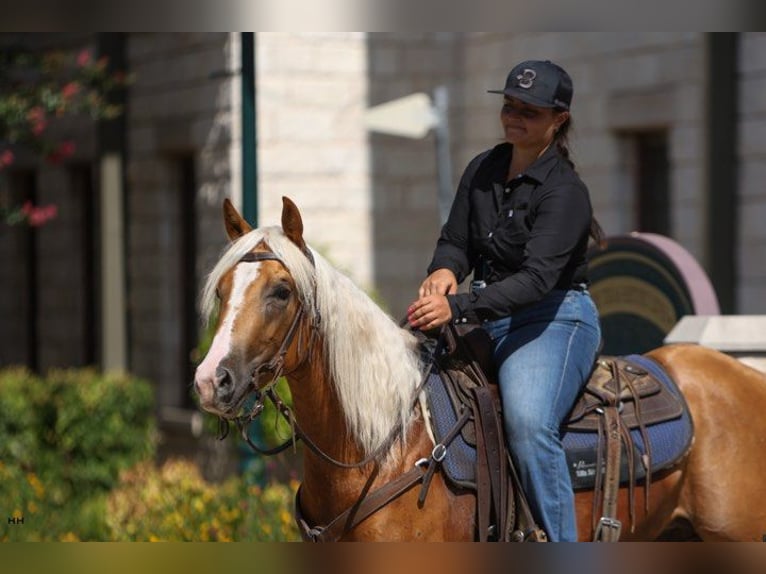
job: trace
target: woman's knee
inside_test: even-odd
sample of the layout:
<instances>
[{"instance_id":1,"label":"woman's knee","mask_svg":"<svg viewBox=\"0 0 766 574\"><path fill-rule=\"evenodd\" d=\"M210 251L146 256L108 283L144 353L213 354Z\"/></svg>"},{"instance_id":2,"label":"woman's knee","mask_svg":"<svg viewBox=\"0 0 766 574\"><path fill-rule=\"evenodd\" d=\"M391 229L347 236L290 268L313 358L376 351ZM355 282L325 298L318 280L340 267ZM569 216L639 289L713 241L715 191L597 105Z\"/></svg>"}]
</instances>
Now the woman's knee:
<instances>
[{"instance_id":1,"label":"woman's knee","mask_svg":"<svg viewBox=\"0 0 766 574\"><path fill-rule=\"evenodd\" d=\"M506 409L504 416L508 443L512 446L520 447L526 445L533 447L539 446L546 443L552 436L551 429L547 426L546 421L547 417L541 413L536 413L530 409L510 409L510 412Z\"/></svg>"}]
</instances>

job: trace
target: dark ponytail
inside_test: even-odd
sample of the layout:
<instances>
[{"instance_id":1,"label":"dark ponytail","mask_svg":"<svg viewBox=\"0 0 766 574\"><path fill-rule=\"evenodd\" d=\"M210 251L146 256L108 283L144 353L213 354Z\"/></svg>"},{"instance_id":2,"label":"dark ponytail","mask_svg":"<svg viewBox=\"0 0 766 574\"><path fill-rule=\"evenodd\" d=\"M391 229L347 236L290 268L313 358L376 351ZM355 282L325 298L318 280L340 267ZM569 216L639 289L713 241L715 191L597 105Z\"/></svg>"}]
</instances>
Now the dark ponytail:
<instances>
[{"instance_id":1,"label":"dark ponytail","mask_svg":"<svg viewBox=\"0 0 766 574\"><path fill-rule=\"evenodd\" d=\"M569 146L569 133L572 123L571 113L557 131L554 137L554 143L559 153L569 164L576 173L575 165L571 157ZM597 246L601 249L606 248L606 238L602 228L595 216L592 216L589 234ZM555 111L563 111L557 107Z\"/></svg>"}]
</instances>

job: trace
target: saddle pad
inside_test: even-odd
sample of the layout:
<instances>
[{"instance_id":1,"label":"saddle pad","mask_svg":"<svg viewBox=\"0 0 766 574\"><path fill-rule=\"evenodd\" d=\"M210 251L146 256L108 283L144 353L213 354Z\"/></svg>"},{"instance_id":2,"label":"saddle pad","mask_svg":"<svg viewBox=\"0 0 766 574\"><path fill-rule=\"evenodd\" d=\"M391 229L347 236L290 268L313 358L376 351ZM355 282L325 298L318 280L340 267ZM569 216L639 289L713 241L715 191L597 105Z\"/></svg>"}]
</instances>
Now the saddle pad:
<instances>
[{"instance_id":1,"label":"saddle pad","mask_svg":"<svg viewBox=\"0 0 766 574\"><path fill-rule=\"evenodd\" d=\"M647 427L652 453L652 472L659 471L672 465L688 451L693 435L693 424L684 400L674 383L654 361L638 355L626 357L651 373L676 396L680 398L684 408L680 418ZM597 451L598 434L594 432L576 432L568 431L562 437L574 489L594 488ZM425 386L431 426L437 444L451 432L459 417L455 411L443 381L435 366ZM476 483L475 471L476 459L476 448L464 440L462 433L458 434L447 447L442 469L448 479L458 486L475 489ZM638 452L636 457L636 475L639 479L645 475L640 463L640 456L645 451L640 432L636 429L631 433ZM627 481L628 477L626 456L622 456L621 481Z\"/></svg>"},{"instance_id":2,"label":"saddle pad","mask_svg":"<svg viewBox=\"0 0 766 574\"><path fill-rule=\"evenodd\" d=\"M455 411L447 390L435 364L426 385L427 404L429 408L431 428L438 444L448 435L458 421L459 416ZM476 447L467 442L462 433L458 433L447 447L445 457L442 463L442 469L450 480L458 486L475 489L476 485L475 469L476 461Z\"/></svg>"},{"instance_id":3,"label":"saddle pad","mask_svg":"<svg viewBox=\"0 0 766 574\"><path fill-rule=\"evenodd\" d=\"M654 473L672 466L688 452L693 436L693 425L687 405L676 385L659 365L649 358L639 355L631 355L624 358L643 368L655 377L675 396L679 398L683 406L683 412L679 418L646 427L651 448L652 462L651 466ZM562 437L573 487L575 489L591 489L595 486L598 434L594 432L582 432L566 431ZM633 429L631 433L635 447L635 475L638 481L645 477L645 471L640 461L645 449L641 434L638 429ZM623 444L620 475L621 482L628 482L628 461Z\"/></svg>"}]
</instances>

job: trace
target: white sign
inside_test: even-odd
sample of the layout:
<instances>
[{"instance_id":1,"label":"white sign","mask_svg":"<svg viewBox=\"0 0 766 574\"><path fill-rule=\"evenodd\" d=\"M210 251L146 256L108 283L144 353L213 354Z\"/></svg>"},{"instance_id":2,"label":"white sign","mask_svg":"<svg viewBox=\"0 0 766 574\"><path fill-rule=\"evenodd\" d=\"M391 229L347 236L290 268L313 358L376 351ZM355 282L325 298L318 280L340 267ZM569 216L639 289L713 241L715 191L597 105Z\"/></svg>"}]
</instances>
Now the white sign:
<instances>
[{"instance_id":1,"label":"white sign","mask_svg":"<svg viewBox=\"0 0 766 574\"><path fill-rule=\"evenodd\" d=\"M425 137L430 130L438 124L440 118L431 103L430 97L424 93L415 93L368 109L365 113L365 124L369 130L408 138L417 139Z\"/></svg>"}]
</instances>

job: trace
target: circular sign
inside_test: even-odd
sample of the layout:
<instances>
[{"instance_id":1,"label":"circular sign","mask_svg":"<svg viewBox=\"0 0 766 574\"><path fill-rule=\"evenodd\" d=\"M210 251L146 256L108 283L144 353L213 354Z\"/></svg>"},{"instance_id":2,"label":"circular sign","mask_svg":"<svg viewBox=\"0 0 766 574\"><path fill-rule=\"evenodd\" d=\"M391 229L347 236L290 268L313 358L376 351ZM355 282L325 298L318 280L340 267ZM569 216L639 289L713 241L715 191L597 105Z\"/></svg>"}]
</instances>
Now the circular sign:
<instances>
[{"instance_id":1,"label":"circular sign","mask_svg":"<svg viewBox=\"0 0 766 574\"><path fill-rule=\"evenodd\" d=\"M593 246L589 252L590 291L600 314L604 354L617 355L646 352L662 345L665 337L684 315L718 315L720 311L717 298L708 277L695 259L675 241L661 235L646 233L633 233L629 235L609 238L605 250Z\"/></svg>"}]
</instances>

